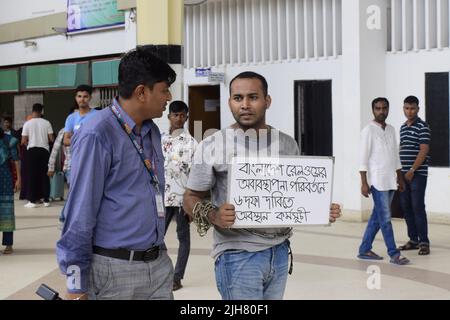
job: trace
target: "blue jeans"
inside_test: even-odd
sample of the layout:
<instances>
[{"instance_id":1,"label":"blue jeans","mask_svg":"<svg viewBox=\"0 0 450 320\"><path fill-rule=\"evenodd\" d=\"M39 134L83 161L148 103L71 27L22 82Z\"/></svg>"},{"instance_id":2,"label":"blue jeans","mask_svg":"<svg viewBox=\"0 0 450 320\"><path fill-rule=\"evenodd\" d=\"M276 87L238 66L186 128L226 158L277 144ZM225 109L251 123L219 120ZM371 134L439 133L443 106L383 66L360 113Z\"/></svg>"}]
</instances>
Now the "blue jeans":
<instances>
[{"instance_id":1,"label":"blue jeans","mask_svg":"<svg viewBox=\"0 0 450 320\"><path fill-rule=\"evenodd\" d=\"M67 169L64 173L68 186L70 185L70 168L68 171Z\"/></svg>"},{"instance_id":2,"label":"blue jeans","mask_svg":"<svg viewBox=\"0 0 450 320\"><path fill-rule=\"evenodd\" d=\"M215 267L216 283L223 300L278 300L283 298L288 274L288 259L289 241L287 240L282 243L263 251L251 252L240 250L234 250L226 251L218 257L215 263Z\"/></svg>"},{"instance_id":3,"label":"blue jeans","mask_svg":"<svg viewBox=\"0 0 450 320\"><path fill-rule=\"evenodd\" d=\"M425 196L425 191L427 183L427 177L419 174L415 174L410 184L405 179L405 188L404 192L400 193L400 204L406 221L409 239L413 242L421 244L429 245L427 225L427 219L424 200Z\"/></svg>"},{"instance_id":4,"label":"blue jeans","mask_svg":"<svg viewBox=\"0 0 450 320\"><path fill-rule=\"evenodd\" d=\"M389 256L392 257L398 256L400 253L396 246L391 220L391 211L390 207L394 194L394 190L384 191L379 191L372 186L371 191L374 203L372 214L369 220L359 249L359 253L362 254L366 253L372 249L372 244L377 233L381 229L384 240L388 250L387 251Z\"/></svg>"},{"instance_id":5,"label":"blue jeans","mask_svg":"<svg viewBox=\"0 0 450 320\"><path fill-rule=\"evenodd\" d=\"M190 228L189 224L188 219L181 207L166 207L166 223L165 232L166 232L173 217L175 214L177 226L176 231L179 244L177 259L175 267L174 276L174 281L178 281L183 279L189 255L190 251Z\"/></svg>"}]
</instances>

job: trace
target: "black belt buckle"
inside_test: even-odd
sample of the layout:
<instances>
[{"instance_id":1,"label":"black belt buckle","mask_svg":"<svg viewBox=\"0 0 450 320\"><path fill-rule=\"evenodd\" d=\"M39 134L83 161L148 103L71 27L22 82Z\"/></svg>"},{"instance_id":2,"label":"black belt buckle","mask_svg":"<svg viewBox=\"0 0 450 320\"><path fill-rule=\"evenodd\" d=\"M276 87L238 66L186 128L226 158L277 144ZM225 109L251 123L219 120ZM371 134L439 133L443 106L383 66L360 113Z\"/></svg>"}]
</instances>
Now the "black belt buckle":
<instances>
[{"instance_id":1,"label":"black belt buckle","mask_svg":"<svg viewBox=\"0 0 450 320\"><path fill-rule=\"evenodd\" d=\"M149 249L145 251L144 250L143 257L143 261L146 262L152 261L157 259L159 255L159 247L153 247Z\"/></svg>"}]
</instances>

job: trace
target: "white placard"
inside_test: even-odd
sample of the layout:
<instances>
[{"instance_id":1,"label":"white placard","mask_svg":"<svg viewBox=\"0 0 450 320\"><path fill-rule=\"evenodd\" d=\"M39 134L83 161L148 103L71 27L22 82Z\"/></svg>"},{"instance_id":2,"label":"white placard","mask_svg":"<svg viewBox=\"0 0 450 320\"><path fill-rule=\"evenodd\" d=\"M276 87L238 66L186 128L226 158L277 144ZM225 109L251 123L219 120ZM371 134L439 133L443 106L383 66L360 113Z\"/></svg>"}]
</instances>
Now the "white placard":
<instances>
[{"instance_id":1,"label":"white placard","mask_svg":"<svg viewBox=\"0 0 450 320\"><path fill-rule=\"evenodd\" d=\"M233 157L229 166L228 179L228 197L227 201L235 206L236 218L233 228L259 228L305 225L324 225L329 223L329 215L332 193L334 157L325 157L300 156L296 157L265 158Z\"/></svg>"}]
</instances>

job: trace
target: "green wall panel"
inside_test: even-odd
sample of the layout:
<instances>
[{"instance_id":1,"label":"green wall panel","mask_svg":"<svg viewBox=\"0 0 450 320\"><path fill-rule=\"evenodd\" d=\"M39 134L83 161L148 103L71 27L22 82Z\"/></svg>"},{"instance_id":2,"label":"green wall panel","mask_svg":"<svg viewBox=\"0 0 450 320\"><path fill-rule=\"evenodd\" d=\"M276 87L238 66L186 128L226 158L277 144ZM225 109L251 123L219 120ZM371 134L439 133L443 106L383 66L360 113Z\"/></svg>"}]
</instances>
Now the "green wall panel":
<instances>
[{"instance_id":1,"label":"green wall panel","mask_svg":"<svg viewBox=\"0 0 450 320\"><path fill-rule=\"evenodd\" d=\"M5 70L0 70L0 92L14 91L18 91L19 89L19 80L18 69L9 69Z\"/></svg>"},{"instance_id":2,"label":"green wall panel","mask_svg":"<svg viewBox=\"0 0 450 320\"><path fill-rule=\"evenodd\" d=\"M25 90L30 89L66 88L74 88L81 84L89 84L89 65L88 61L83 63L72 63L56 64L21 67L21 88Z\"/></svg>"},{"instance_id":3,"label":"green wall panel","mask_svg":"<svg viewBox=\"0 0 450 320\"><path fill-rule=\"evenodd\" d=\"M93 86L113 85L118 83L118 69L120 61L119 59L114 59L116 60L98 61L92 62L92 82Z\"/></svg>"},{"instance_id":4,"label":"green wall panel","mask_svg":"<svg viewBox=\"0 0 450 320\"><path fill-rule=\"evenodd\" d=\"M75 86L77 86L81 84L90 84L89 77L89 63L87 62L83 63L78 63L77 66L76 75L76 79Z\"/></svg>"},{"instance_id":5,"label":"green wall panel","mask_svg":"<svg viewBox=\"0 0 450 320\"><path fill-rule=\"evenodd\" d=\"M55 64L48 65L30 66L26 67L26 77L25 84L27 89L48 88L57 88L59 79L59 65Z\"/></svg>"},{"instance_id":6,"label":"green wall panel","mask_svg":"<svg viewBox=\"0 0 450 320\"><path fill-rule=\"evenodd\" d=\"M59 69L58 86L67 87L71 87L75 86L76 82L76 72L77 66L74 62L73 64L63 64L59 65Z\"/></svg>"}]
</instances>

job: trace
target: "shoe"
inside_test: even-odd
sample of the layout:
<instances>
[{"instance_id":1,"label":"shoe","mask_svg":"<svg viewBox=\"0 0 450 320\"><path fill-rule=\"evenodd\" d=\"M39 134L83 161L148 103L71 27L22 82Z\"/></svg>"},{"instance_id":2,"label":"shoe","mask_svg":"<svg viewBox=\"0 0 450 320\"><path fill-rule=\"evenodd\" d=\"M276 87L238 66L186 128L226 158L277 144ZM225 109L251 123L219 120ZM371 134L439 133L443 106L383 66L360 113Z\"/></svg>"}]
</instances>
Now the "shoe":
<instances>
[{"instance_id":1,"label":"shoe","mask_svg":"<svg viewBox=\"0 0 450 320\"><path fill-rule=\"evenodd\" d=\"M44 202L44 207L49 207L50 206L50 202Z\"/></svg>"},{"instance_id":2,"label":"shoe","mask_svg":"<svg viewBox=\"0 0 450 320\"><path fill-rule=\"evenodd\" d=\"M173 285L173 291L175 291L180 289L184 286L181 284L181 280L174 280Z\"/></svg>"},{"instance_id":3,"label":"shoe","mask_svg":"<svg viewBox=\"0 0 450 320\"><path fill-rule=\"evenodd\" d=\"M418 254L421 255L428 255L430 254L430 250L429 245L420 245L419 248Z\"/></svg>"},{"instance_id":4,"label":"shoe","mask_svg":"<svg viewBox=\"0 0 450 320\"><path fill-rule=\"evenodd\" d=\"M38 205L34 203L30 202L28 202L28 203L24 205L24 207L29 208L34 208L38 207Z\"/></svg>"},{"instance_id":5,"label":"shoe","mask_svg":"<svg viewBox=\"0 0 450 320\"><path fill-rule=\"evenodd\" d=\"M13 253L13 249L12 246L6 246L6 247L3 252L3 254L11 254Z\"/></svg>"},{"instance_id":6,"label":"shoe","mask_svg":"<svg viewBox=\"0 0 450 320\"><path fill-rule=\"evenodd\" d=\"M398 265L405 265L410 263L410 260L405 257L404 257L400 255L396 255L398 256L393 257L390 259L390 263Z\"/></svg>"},{"instance_id":7,"label":"shoe","mask_svg":"<svg viewBox=\"0 0 450 320\"><path fill-rule=\"evenodd\" d=\"M356 256L360 259L367 260L381 260L384 258L371 251L369 251L365 253L361 253Z\"/></svg>"},{"instance_id":8,"label":"shoe","mask_svg":"<svg viewBox=\"0 0 450 320\"><path fill-rule=\"evenodd\" d=\"M419 247L418 243L414 242L411 241L411 240L406 243L406 244L399 247L398 246L398 250L403 251L411 250L415 250L419 248Z\"/></svg>"}]
</instances>

